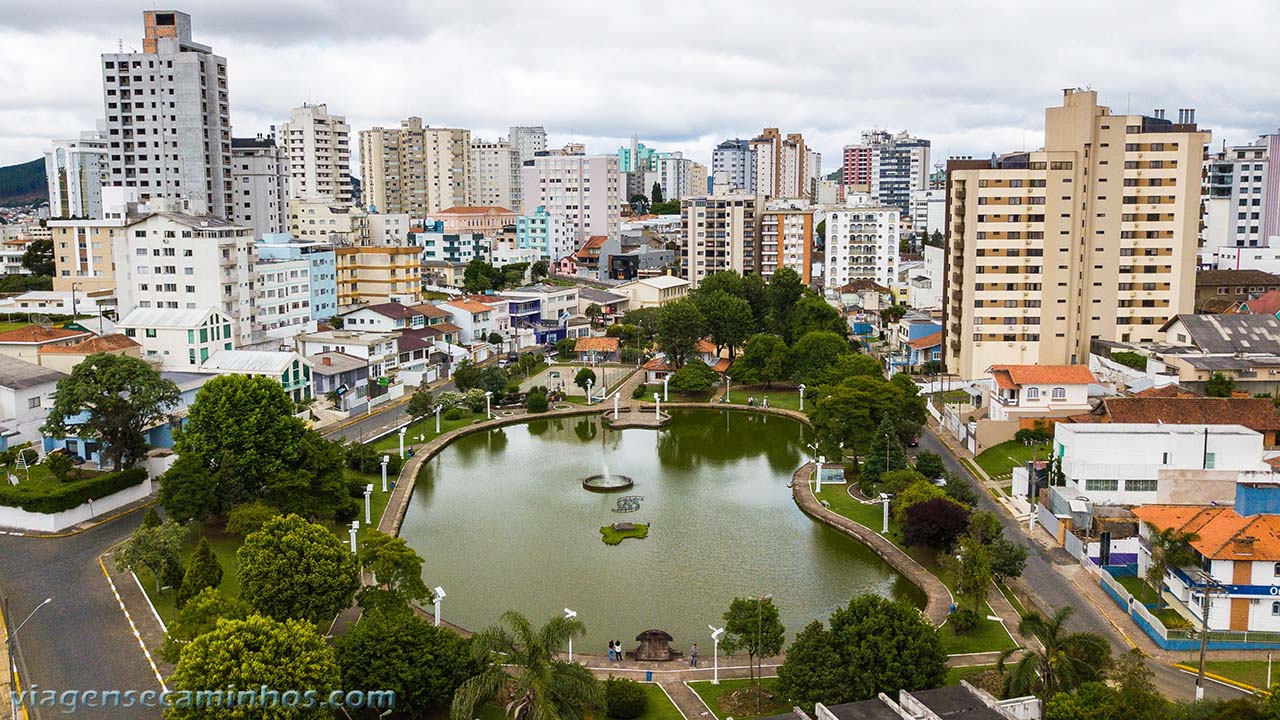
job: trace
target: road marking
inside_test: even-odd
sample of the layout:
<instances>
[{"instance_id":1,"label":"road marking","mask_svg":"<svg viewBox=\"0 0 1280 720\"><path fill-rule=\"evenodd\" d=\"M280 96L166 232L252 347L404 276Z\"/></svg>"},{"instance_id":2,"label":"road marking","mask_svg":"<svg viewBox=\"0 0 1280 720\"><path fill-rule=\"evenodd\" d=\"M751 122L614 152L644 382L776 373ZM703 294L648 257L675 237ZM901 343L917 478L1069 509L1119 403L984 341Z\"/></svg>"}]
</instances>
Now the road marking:
<instances>
[{"instance_id":1,"label":"road marking","mask_svg":"<svg viewBox=\"0 0 1280 720\"><path fill-rule=\"evenodd\" d=\"M125 616L133 634L144 654L151 669L163 691L168 692L169 690L150 652L142 639L138 630L113 581L110 576L100 554L98 560L100 567L121 610Z\"/></svg>"},{"instance_id":2,"label":"road marking","mask_svg":"<svg viewBox=\"0 0 1280 720\"><path fill-rule=\"evenodd\" d=\"M142 587L137 575L131 570L130 574L133 578L139 590L147 602L155 618L163 631L167 633L167 626L161 618L151 599Z\"/></svg>"},{"instance_id":3,"label":"road marking","mask_svg":"<svg viewBox=\"0 0 1280 720\"><path fill-rule=\"evenodd\" d=\"M1229 678L1206 671L1205 678L1216 683L1238 690L1246 691L1252 693L1264 693L1268 692L1245 683L1233 680ZM1198 669L1181 663L1177 663L1170 666L1175 669L1187 674L1194 675L1198 675Z\"/></svg>"}]
</instances>

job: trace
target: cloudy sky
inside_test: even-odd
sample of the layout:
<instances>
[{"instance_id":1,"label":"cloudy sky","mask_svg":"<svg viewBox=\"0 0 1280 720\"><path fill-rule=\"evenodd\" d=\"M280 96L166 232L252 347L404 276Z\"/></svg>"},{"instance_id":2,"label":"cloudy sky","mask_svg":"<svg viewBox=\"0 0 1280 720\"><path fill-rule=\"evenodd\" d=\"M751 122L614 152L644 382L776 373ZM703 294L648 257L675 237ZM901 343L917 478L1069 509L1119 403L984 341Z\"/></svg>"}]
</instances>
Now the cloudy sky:
<instances>
[{"instance_id":1,"label":"cloudy sky","mask_svg":"<svg viewBox=\"0 0 1280 720\"><path fill-rule=\"evenodd\" d=\"M836 169L840 148L868 128L905 129L933 141L935 159L1038 147L1042 140L1043 108L1058 102L1062 87L1093 87L1116 112L1196 107L1200 124L1214 132L1214 142L1243 143L1280 126L1280 85L1272 76L1280 61L1280 46L1240 34L1280 24L1280 3L1078 0L1068 3L909 0L904 2L664 0L412 1L262 0L190 0L174 7L193 15L194 37L228 59L234 133L251 136L287 119L291 106L324 101L358 130L416 115L433 125L469 127L477 137L496 138L514 124L545 125L552 143L580 140L593 152L611 152L635 132L645 144L707 162L714 142L727 137L751 137L766 125L801 133L824 155L824 171ZM141 10L165 5L111 0L0 0L0 165L38 158L49 140L92 128L102 111L99 53L141 47Z\"/></svg>"}]
</instances>

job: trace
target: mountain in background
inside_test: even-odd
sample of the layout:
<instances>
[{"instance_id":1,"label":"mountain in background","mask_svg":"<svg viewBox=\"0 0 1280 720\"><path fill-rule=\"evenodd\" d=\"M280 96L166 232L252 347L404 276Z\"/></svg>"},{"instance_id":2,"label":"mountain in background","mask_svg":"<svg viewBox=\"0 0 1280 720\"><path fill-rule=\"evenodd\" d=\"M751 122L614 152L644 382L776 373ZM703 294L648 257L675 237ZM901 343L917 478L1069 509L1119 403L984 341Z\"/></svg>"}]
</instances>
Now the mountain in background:
<instances>
[{"instance_id":1,"label":"mountain in background","mask_svg":"<svg viewBox=\"0 0 1280 720\"><path fill-rule=\"evenodd\" d=\"M37 159L21 164L0 167L0 207L19 206L47 199L47 190L44 159Z\"/></svg>"}]
</instances>

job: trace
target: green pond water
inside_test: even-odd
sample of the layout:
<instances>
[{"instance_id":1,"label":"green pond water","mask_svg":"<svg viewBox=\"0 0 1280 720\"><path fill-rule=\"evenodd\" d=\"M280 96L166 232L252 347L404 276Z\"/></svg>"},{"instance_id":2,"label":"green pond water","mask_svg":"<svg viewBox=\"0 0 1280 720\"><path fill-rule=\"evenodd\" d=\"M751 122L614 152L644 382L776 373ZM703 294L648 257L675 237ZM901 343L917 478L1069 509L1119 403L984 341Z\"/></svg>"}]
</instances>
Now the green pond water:
<instances>
[{"instance_id":1,"label":"green pond water","mask_svg":"<svg viewBox=\"0 0 1280 720\"><path fill-rule=\"evenodd\" d=\"M602 654L609 639L622 639L629 650L637 633L656 627L674 635L673 646L686 650L694 641L709 656L708 622L717 624L733 597L772 592L790 637L813 619L824 618L855 595L873 593L924 604L919 591L859 543L806 517L795 505L786 483L803 459L806 430L802 424L777 416L719 410L675 411L667 428L609 430L594 416L533 421L460 438L423 467L400 534L425 560L424 577L429 585L445 588L442 615L446 620L474 630L495 622L507 609L519 610L538 623L571 607L588 628L574 651ZM614 522L650 523L649 537L609 547L600 540L599 527ZM582 479L605 471L632 476L636 485L623 493L603 494L583 490ZM637 512L614 513L620 496L643 496Z\"/></svg>"}]
</instances>

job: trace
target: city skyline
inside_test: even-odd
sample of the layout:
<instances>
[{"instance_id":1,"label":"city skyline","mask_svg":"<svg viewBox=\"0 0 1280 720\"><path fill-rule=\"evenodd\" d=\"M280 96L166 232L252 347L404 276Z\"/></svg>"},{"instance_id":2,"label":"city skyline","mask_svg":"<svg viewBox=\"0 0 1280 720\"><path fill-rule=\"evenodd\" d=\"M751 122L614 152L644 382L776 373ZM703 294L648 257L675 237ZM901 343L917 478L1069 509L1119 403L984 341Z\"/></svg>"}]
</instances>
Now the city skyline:
<instances>
[{"instance_id":1,"label":"city skyline","mask_svg":"<svg viewBox=\"0 0 1280 720\"><path fill-rule=\"evenodd\" d=\"M856 143L864 129L906 130L933 142L933 159L1039 148L1043 142L1041 111L1063 87L1091 87L1118 113L1196 107L1201 124L1214 130L1214 143L1242 144L1280 125L1275 91L1266 84L1214 83L1241 67L1267 67L1280 57L1277 49L1246 43L1214 48L1215 55L1165 53L1091 31L1099 16L1086 9L1014 8L995 19L927 2L891 11L823 3L759 24L760 12L728 13L714 4L691 9L657 4L619 9L532 7L509 10L494 3L401 7L347 17L326 4L266 8L247 3L188 2L164 7L192 14L196 39L228 58L232 128L236 137L252 137L288 120L290 109L305 102L324 103L348 120L353 132L417 115L433 126L469 128L473 137L495 140L511 125L544 125L550 148L582 141L591 154L610 154L634 134L647 144L709 165L712 147L728 137L752 138L767 126L800 133L823 158L824 174L838 169L842 145ZM51 137L70 138L94 127L101 115L100 55L141 46L137 16L146 6L81 4L67 24L66 8L15 1L0 23L0 57L11 70L9 96L0 114L0 165L38 158ZM1170 48L1195 46L1196 23L1183 22L1196 5L1175 3L1155 18L1138 9L1104 8L1120 27L1141 23ZM1055 42L1001 31L1030 25L1059 28ZM637 34L633 43L618 42L622 32L659 17L665 32ZM1262 23L1279 11L1260 3L1240 3L1240 13ZM528 51L530 37L545 37L536 54ZM396 68L405 58L414 58L412 74Z\"/></svg>"}]
</instances>

